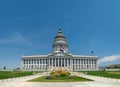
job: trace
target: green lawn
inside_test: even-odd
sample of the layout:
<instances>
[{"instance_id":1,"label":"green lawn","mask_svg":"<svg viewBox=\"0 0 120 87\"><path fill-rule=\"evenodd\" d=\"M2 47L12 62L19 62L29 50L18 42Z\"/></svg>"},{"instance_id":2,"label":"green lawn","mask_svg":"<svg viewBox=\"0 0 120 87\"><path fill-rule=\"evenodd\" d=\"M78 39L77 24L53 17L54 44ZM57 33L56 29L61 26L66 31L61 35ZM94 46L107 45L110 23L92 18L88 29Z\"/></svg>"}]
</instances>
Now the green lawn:
<instances>
[{"instance_id":1,"label":"green lawn","mask_svg":"<svg viewBox=\"0 0 120 87\"><path fill-rule=\"evenodd\" d=\"M88 81L92 81L92 80L84 78L77 76L73 76L63 77L59 77L50 79L46 79L46 76L41 76L43 77L36 78L28 81L31 82L79 82Z\"/></svg>"},{"instance_id":2,"label":"green lawn","mask_svg":"<svg viewBox=\"0 0 120 87\"><path fill-rule=\"evenodd\" d=\"M90 75L98 76L111 78L115 78L120 79L120 71L88 71L87 74Z\"/></svg>"},{"instance_id":3,"label":"green lawn","mask_svg":"<svg viewBox=\"0 0 120 87\"><path fill-rule=\"evenodd\" d=\"M11 78L19 77L23 76L32 75L32 72L19 71L0 71L0 79L4 79Z\"/></svg>"}]
</instances>

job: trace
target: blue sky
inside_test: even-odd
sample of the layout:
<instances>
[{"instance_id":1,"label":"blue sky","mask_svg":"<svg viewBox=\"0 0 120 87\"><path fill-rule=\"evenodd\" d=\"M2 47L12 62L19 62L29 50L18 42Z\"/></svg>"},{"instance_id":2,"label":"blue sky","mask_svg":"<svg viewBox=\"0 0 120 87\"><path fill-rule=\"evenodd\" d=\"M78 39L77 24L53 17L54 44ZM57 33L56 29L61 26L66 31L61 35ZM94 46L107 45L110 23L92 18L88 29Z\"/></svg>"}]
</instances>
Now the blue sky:
<instances>
[{"instance_id":1,"label":"blue sky","mask_svg":"<svg viewBox=\"0 0 120 87\"><path fill-rule=\"evenodd\" d=\"M0 3L0 67L6 66L11 68L20 67L21 60L21 56L24 55L45 54L49 54L52 50L52 45L54 38L54 37L58 31L59 28L61 28L67 39L67 41L69 45L69 51L73 54L78 54L91 55L91 51L94 51L94 55L100 56L99 57L99 62L100 66L105 65L120 63L120 0L1 0Z\"/></svg>"}]
</instances>

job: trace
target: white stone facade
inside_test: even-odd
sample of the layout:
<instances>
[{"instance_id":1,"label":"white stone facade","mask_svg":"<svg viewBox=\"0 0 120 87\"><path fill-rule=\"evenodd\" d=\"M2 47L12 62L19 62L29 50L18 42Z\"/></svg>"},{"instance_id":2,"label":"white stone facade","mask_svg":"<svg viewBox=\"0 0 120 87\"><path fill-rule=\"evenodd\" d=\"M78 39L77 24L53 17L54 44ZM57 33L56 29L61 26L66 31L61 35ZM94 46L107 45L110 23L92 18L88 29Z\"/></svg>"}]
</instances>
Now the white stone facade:
<instances>
[{"instance_id":1,"label":"white stone facade","mask_svg":"<svg viewBox=\"0 0 120 87\"><path fill-rule=\"evenodd\" d=\"M40 55L26 56L22 56L22 60L21 65L22 70L33 71L51 71L57 69L62 69L71 71L75 71L92 70L97 70L98 68L98 58L97 56L93 56L79 55L73 55L68 52L68 45L64 35L63 34L61 30L59 30L57 36L56 34L55 39L52 46L53 48L53 52L47 55Z\"/></svg>"}]
</instances>

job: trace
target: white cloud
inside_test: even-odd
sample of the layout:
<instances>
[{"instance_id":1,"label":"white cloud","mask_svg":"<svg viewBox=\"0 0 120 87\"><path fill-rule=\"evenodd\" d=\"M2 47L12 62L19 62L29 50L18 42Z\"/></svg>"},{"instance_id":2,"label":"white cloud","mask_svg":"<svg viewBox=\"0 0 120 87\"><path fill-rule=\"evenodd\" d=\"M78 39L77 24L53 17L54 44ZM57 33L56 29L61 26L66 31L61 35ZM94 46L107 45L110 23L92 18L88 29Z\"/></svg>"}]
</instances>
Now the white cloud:
<instances>
[{"instance_id":1,"label":"white cloud","mask_svg":"<svg viewBox=\"0 0 120 87\"><path fill-rule=\"evenodd\" d=\"M0 40L0 44L24 44L31 45L31 43L20 34L17 32L16 31L13 35L2 40Z\"/></svg>"},{"instance_id":2,"label":"white cloud","mask_svg":"<svg viewBox=\"0 0 120 87\"><path fill-rule=\"evenodd\" d=\"M99 63L108 62L110 62L120 59L120 54L118 55L116 55L106 56L99 60Z\"/></svg>"}]
</instances>

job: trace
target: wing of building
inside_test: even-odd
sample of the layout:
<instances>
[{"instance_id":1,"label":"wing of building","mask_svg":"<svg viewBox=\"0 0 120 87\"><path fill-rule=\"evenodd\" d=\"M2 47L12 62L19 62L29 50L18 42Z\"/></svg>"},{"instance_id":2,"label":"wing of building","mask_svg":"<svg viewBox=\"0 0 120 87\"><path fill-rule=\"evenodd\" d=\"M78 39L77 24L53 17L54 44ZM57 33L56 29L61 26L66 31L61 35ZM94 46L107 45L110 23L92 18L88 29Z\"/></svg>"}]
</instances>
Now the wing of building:
<instances>
[{"instance_id":1,"label":"wing of building","mask_svg":"<svg viewBox=\"0 0 120 87\"><path fill-rule=\"evenodd\" d=\"M60 28L57 34L54 39L52 47L53 49L52 53L51 53L47 55L38 55L26 56L22 56L21 68L22 70L33 71L50 71L58 69L62 69L66 70L75 71L92 70L97 70L98 68L98 57L96 56L80 55L72 55L72 54L68 52L68 45L65 37L61 30Z\"/></svg>"}]
</instances>

